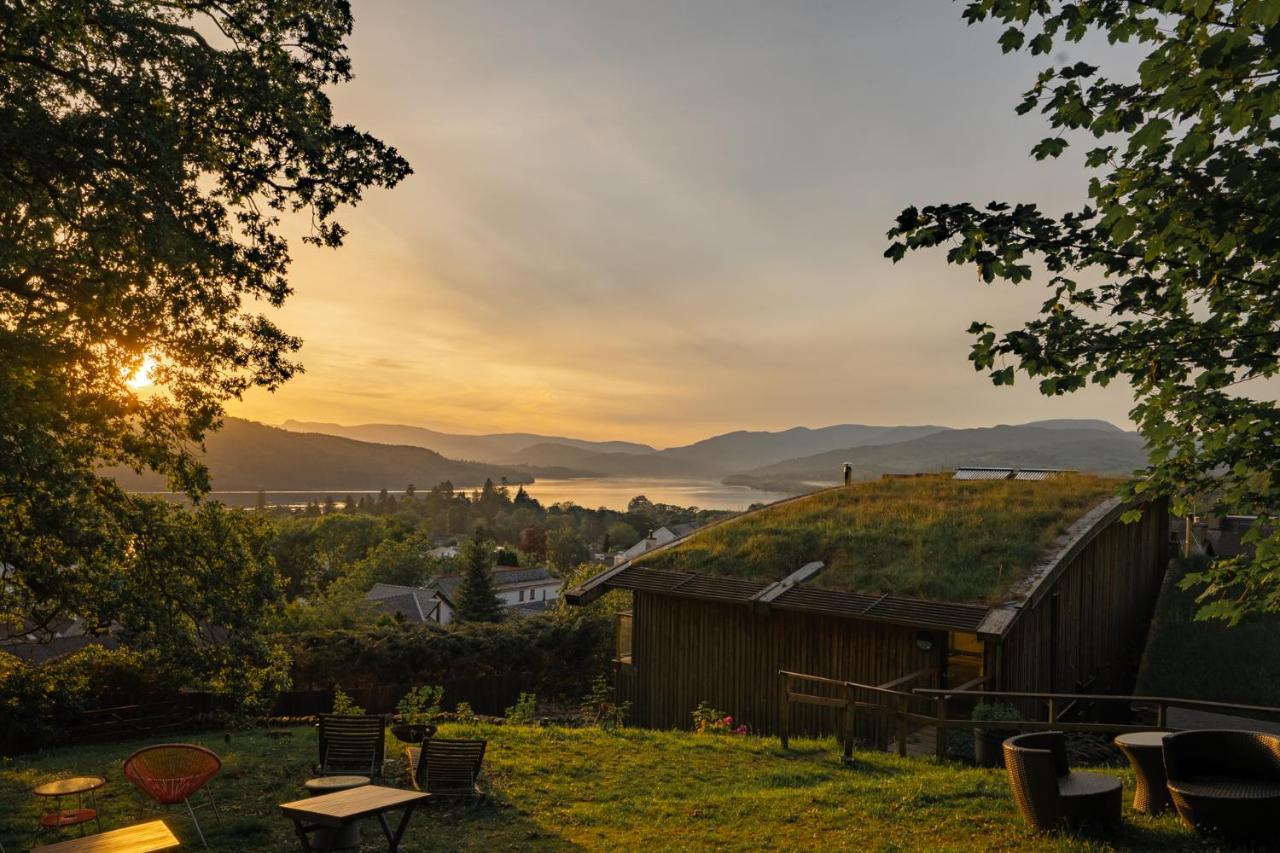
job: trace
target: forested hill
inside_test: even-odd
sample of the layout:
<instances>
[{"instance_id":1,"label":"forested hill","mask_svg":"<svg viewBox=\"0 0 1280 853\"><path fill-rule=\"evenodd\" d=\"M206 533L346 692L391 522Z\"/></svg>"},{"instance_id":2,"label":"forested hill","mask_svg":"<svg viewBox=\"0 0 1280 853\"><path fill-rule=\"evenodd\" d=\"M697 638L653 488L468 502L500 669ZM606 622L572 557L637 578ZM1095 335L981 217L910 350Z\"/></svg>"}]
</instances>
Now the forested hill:
<instances>
[{"instance_id":1,"label":"forested hill","mask_svg":"<svg viewBox=\"0 0 1280 853\"><path fill-rule=\"evenodd\" d=\"M852 465L855 478L875 477L887 473L911 473L943 470L960 466L1063 468L1103 474L1127 474L1146 464L1144 443L1136 433L1124 432L1107 424L1105 428L1075 428L1051 421L1048 426L1033 424L950 430L902 442L873 446L854 447L776 463L726 478L727 482L764 488L790 484L833 482L839 479L844 462Z\"/></svg>"},{"instance_id":2,"label":"forested hill","mask_svg":"<svg viewBox=\"0 0 1280 853\"><path fill-rule=\"evenodd\" d=\"M259 490L344 490L401 489L410 484L426 489L446 479L460 487L478 486L488 477L499 483L504 476L510 484L532 482L529 472L501 466L453 460L421 447L369 443L330 435L288 431L237 418L227 418L221 431L208 434L202 461L209 467L213 489L222 491ZM151 473L139 475L128 469L111 469L107 472L128 490L157 491L168 488L162 477Z\"/></svg>"}]
</instances>

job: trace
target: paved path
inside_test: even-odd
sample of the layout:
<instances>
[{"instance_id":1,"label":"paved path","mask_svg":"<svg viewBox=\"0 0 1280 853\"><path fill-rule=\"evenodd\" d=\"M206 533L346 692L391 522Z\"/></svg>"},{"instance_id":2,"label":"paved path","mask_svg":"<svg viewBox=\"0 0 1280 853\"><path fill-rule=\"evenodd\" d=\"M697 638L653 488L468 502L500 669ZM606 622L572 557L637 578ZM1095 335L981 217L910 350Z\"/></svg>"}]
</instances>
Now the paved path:
<instances>
[{"instance_id":1,"label":"paved path","mask_svg":"<svg viewBox=\"0 0 1280 853\"><path fill-rule=\"evenodd\" d=\"M1167 722L1170 727L1178 729L1225 729L1259 731L1280 734L1280 722L1269 721L1209 712L1200 710L1171 707L1167 711Z\"/></svg>"}]
</instances>

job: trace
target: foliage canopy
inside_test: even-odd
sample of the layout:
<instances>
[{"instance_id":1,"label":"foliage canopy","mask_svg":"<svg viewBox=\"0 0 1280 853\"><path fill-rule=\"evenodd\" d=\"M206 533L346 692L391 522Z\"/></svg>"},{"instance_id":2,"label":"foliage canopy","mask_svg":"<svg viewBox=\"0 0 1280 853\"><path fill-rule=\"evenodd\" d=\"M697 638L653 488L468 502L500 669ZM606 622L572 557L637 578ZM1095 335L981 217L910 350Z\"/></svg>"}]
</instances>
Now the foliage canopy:
<instances>
[{"instance_id":1,"label":"foliage canopy","mask_svg":"<svg viewBox=\"0 0 1280 853\"><path fill-rule=\"evenodd\" d=\"M887 257L900 261L908 251L946 245L948 262L973 266L984 283L1044 280L1048 295L1037 317L1006 333L975 321L971 361L998 385L1011 384L1017 371L1038 380L1041 393L1059 395L1122 378L1132 386L1135 402L1131 415L1151 448L1146 477L1127 486L1131 494L1170 494L1178 511L1187 511L1193 496L1214 493L1219 511L1257 514L1269 521L1280 507L1280 420L1263 384L1280 370L1280 127L1280 3L1275 0L1081 0L976 0L967 4L963 16L971 24L990 18L1004 25L1000 48L1047 56L1058 46L1096 36L1137 46L1144 53L1135 74L1113 77L1085 61L1056 65L1041 72L1016 109L1023 114L1039 111L1055 132L1033 148L1035 158L1059 157L1077 142L1085 143L1084 163L1091 171L1087 205L1059 216L1046 215L1032 202L950 203L903 210L890 234ZM1280 610L1280 536L1254 525L1254 558L1221 561L1187 579L1201 588L1202 616L1234 620L1249 610Z\"/></svg>"},{"instance_id":2,"label":"foliage canopy","mask_svg":"<svg viewBox=\"0 0 1280 853\"><path fill-rule=\"evenodd\" d=\"M104 464L156 469L193 497L207 487L207 478L189 451L220 419L224 403L254 386L274 389L299 369L292 357L300 343L260 312L286 300L290 254L284 226L299 225L309 243L336 248L345 234L334 213L373 186L392 186L410 172L393 148L349 125L335 123L326 89L351 77L345 42L353 22L345 0L298 0L286 3L188 0L90 1L72 4L25 3L0 6L0 498L0 624L13 627L42 614L82 616L92 625L161 626L160 611L178 604L194 608L187 620L230 628L271 600L257 568L232 571L213 584L188 584L185 547L153 561L143 575L128 569L138 542L167 537L177 547L210 536L212 552L236 543L216 529L233 523L217 513L192 520L130 498L96 472ZM141 368L148 372L152 391L130 381Z\"/></svg>"}]
</instances>

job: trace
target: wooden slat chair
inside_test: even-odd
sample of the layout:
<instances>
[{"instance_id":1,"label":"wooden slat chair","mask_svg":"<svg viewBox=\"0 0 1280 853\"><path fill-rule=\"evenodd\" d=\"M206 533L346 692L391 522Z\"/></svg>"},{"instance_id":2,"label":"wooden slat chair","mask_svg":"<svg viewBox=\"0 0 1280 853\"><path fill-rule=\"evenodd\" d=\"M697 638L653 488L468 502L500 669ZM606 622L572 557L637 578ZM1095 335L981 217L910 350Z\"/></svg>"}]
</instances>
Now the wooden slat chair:
<instances>
[{"instance_id":1,"label":"wooden slat chair","mask_svg":"<svg viewBox=\"0 0 1280 853\"><path fill-rule=\"evenodd\" d=\"M432 738L425 740L421 749L411 747L406 749L411 781L415 789L440 797L456 797L482 799L484 795L478 784L487 742L483 740L456 740Z\"/></svg>"},{"instance_id":2,"label":"wooden slat chair","mask_svg":"<svg viewBox=\"0 0 1280 853\"><path fill-rule=\"evenodd\" d=\"M386 718L380 715L319 715L319 761L315 769L316 775L365 775L373 778L381 774L384 759Z\"/></svg>"}]
</instances>

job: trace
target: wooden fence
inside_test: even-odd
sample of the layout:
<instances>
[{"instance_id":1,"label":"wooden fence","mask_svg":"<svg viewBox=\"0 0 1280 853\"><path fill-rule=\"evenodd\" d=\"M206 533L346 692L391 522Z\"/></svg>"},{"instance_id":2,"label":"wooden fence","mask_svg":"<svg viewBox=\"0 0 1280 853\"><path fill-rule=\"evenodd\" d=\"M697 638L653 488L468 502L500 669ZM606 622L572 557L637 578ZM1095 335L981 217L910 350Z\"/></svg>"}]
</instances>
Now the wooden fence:
<instances>
[{"instance_id":1,"label":"wooden fence","mask_svg":"<svg viewBox=\"0 0 1280 853\"><path fill-rule=\"evenodd\" d=\"M1168 723L1168 710L1175 707L1244 717L1280 719L1280 707L1264 706L1167 697L1101 694L994 691L980 690L982 678L953 689L922 688L902 689L905 683L927 676L927 670L881 685L869 685L780 670L781 698L781 744L788 749L790 708L793 703L835 707L841 714L841 739L844 760L851 761L855 715L862 712L877 715L892 721L899 755L906 755L907 740L913 727L936 727L935 750L938 758L946 757L946 730L992 728L1014 731L1044 731L1116 733L1135 731L1176 731ZM994 700L1006 700L1043 707L1045 718L993 723L949 716L958 703L988 702ZM1150 720L1138 722L1082 722L1099 704L1121 704L1129 721L1139 714ZM827 691L823 695L797 689L805 685L815 685ZM833 687L842 692L839 696L828 695Z\"/></svg>"},{"instance_id":2,"label":"wooden fence","mask_svg":"<svg viewBox=\"0 0 1280 853\"><path fill-rule=\"evenodd\" d=\"M68 739L75 742L98 742L120 738L153 738L198 726L202 716L213 712L231 710L226 698L204 693L183 693L175 696L139 699L136 703L83 712L78 721L65 726ZM456 710L458 702L468 702L476 714L499 716L517 702L520 693L530 689L530 679L504 675L449 679L444 682L443 710ZM279 717L313 716L332 710L333 690L285 691L278 695L270 716ZM412 685L399 684L350 689L348 694L354 702L372 713L392 714L397 703Z\"/></svg>"},{"instance_id":3,"label":"wooden fence","mask_svg":"<svg viewBox=\"0 0 1280 853\"><path fill-rule=\"evenodd\" d=\"M522 676L505 674L445 679L441 685L444 689L443 710L454 711L459 702L467 702L476 714L498 716L516 703L521 693L532 689L532 679ZM305 716L327 713L332 709L334 690L285 691L278 696L272 715L284 717ZM413 685L407 684L391 684L343 689L354 703L370 713L393 713L397 703Z\"/></svg>"}]
</instances>

